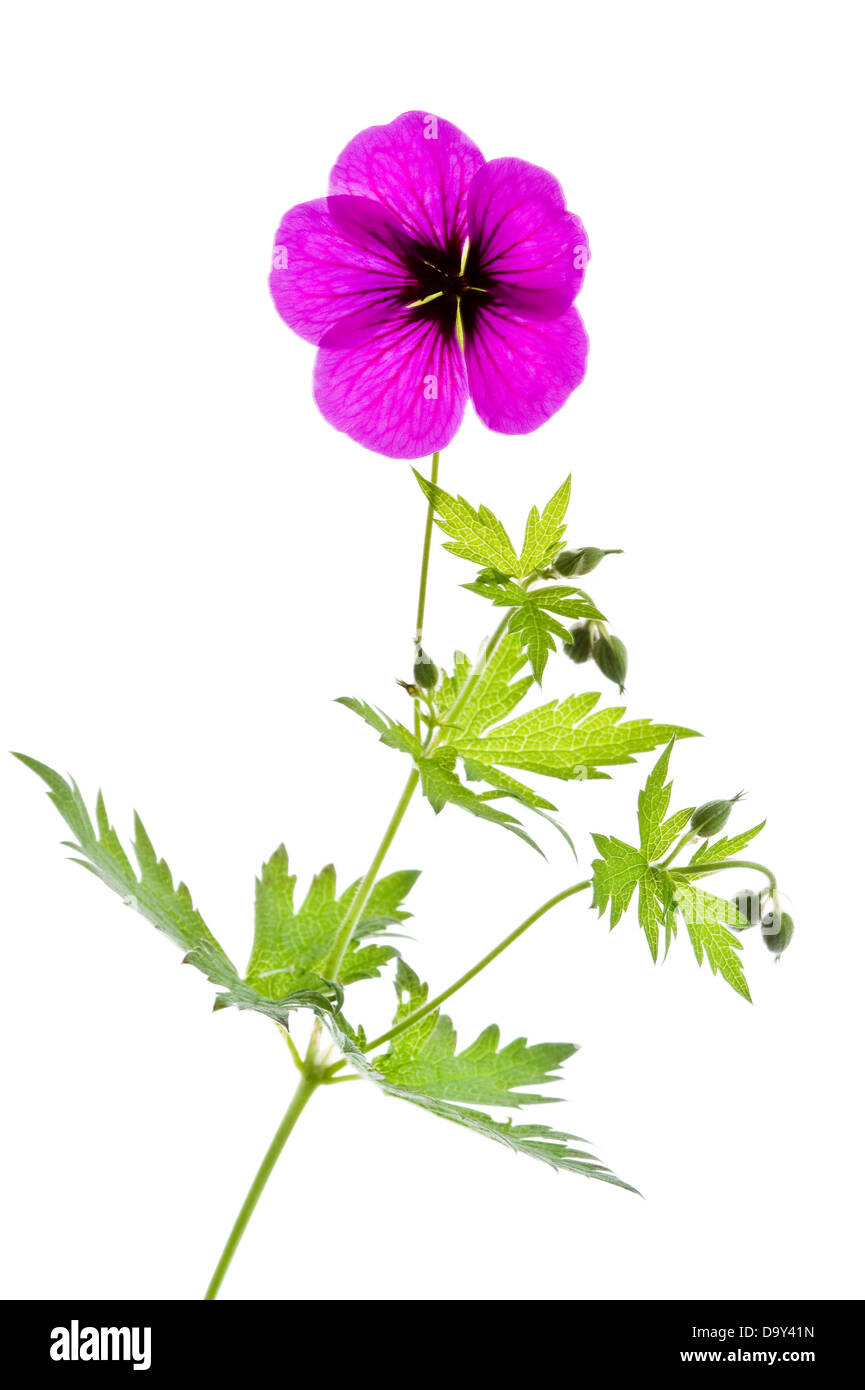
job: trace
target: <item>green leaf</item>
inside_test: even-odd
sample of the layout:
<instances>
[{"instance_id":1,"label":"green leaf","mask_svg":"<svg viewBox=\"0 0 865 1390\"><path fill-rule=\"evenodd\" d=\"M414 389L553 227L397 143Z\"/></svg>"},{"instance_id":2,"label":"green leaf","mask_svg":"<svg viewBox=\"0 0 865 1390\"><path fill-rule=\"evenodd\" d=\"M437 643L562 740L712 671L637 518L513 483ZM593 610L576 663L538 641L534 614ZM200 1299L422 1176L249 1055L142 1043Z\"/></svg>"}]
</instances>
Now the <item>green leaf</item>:
<instances>
[{"instance_id":1,"label":"green leaf","mask_svg":"<svg viewBox=\"0 0 865 1390\"><path fill-rule=\"evenodd\" d=\"M413 915L401 906L418 879L420 870L405 870L393 872L376 881L370 893L355 935L366 938L386 932L389 927L402 924ZM347 911L362 880L357 878L343 894L340 901L341 906Z\"/></svg>"},{"instance_id":2,"label":"green leaf","mask_svg":"<svg viewBox=\"0 0 865 1390\"><path fill-rule=\"evenodd\" d=\"M696 866L702 861L715 862L737 856L765 827L766 821L762 822L735 836L729 837L725 836L711 844L708 840L702 842L692 855L690 864Z\"/></svg>"},{"instance_id":3,"label":"green leaf","mask_svg":"<svg viewBox=\"0 0 865 1390\"><path fill-rule=\"evenodd\" d=\"M464 760L464 769L468 780L486 782L493 790L483 794L488 798L499 797L510 797L548 822L564 839L576 860L578 856L572 839L565 827L548 812L558 809L532 789L498 769L488 767L482 764Z\"/></svg>"},{"instance_id":4,"label":"green leaf","mask_svg":"<svg viewBox=\"0 0 865 1390\"><path fill-rule=\"evenodd\" d=\"M420 774L422 791L438 814L446 804L450 803L480 818L496 824L512 832L540 853L539 847L527 833L516 818L489 805L487 800L463 784L455 770L456 750L448 746L442 746L432 755L419 758L416 764Z\"/></svg>"},{"instance_id":5,"label":"green leaf","mask_svg":"<svg viewBox=\"0 0 865 1390\"><path fill-rule=\"evenodd\" d=\"M461 740L469 736L483 733L486 728L506 717L522 700L534 683L531 675L514 681L513 677L526 663L526 655L518 637L511 635L502 640L482 667L459 714L458 721L458 735ZM469 671L461 676L460 694L472 676ZM465 668L456 668L464 672Z\"/></svg>"},{"instance_id":6,"label":"green leaf","mask_svg":"<svg viewBox=\"0 0 865 1390\"><path fill-rule=\"evenodd\" d=\"M556 558L562 548L565 528L564 520L570 498L571 480L570 475L549 501L540 516L536 507L532 507L527 521L523 546L519 562L519 576L527 576L542 568Z\"/></svg>"},{"instance_id":7,"label":"green leaf","mask_svg":"<svg viewBox=\"0 0 865 1390\"><path fill-rule=\"evenodd\" d=\"M593 905L602 915L610 904L610 927L615 927L628 907L634 892L649 868L644 854L638 849L616 838L595 833L592 837L602 858L593 862Z\"/></svg>"},{"instance_id":8,"label":"green leaf","mask_svg":"<svg viewBox=\"0 0 865 1390\"><path fill-rule=\"evenodd\" d=\"M185 951L184 961L195 966L224 991L216 996L215 1010L233 1006L262 1013L287 1027L291 1012L309 1007L320 1017L328 1016L342 1005L342 985L378 975L380 966L398 954L394 947L369 941L410 916L400 905L417 878L415 870L384 876L374 886L343 963L341 983L326 979L319 973L357 889L355 882L337 899L334 870L330 866L315 878L299 911L294 910L295 877L289 875L286 850L281 846L263 868L256 892L255 938L248 974L245 981L207 928L184 883L175 884L166 862L158 857L139 817L135 816L134 850L139 869L136 873L107 815L101 792L97 800L95 827L77 785L33 758L16 755L48 784L50 797L76 838L65 843L76 852L75 861L91 872Z\"/></svg>"},{"instance_id":9,"label":"green leaf","mask_svg":"<svg viewBox=\"0 0 865 1390\"><path fill-rule=\"evenodd\" d=\"M484 1030L475 1042L459 1054L456 1050L456 1033L449 1018L436 1012L397 1037L386 1054L375 1061L376 1068L389 1082L431 1097L476 1105L518 1107L522 1105L544 1103L558 1098L519 1091L514 1088L543 1084L557 1079L556 1070L577 1050L572 1044L544 1044L528 1047L525 1037L499 1048L499 1029L494 1025ZM397 989L400 997L399 1022L405 1015L405 994L409 997L412 1011L426 1001L426 991L402 960L397 969Z\"/></svg>"},{"instance_id":10,"label":"green leaf","mask_svg":"<svg viewBox=\"0 0 865 1390\"><path fill-rule=\"evenodd\" d=\"M489 566L509 576L519 573L519 560L503 525L490 510L482 506L475 510L463 497L453 497L441 488L433 484L413 470L426 498L435 507L437 524L452 540L443 547L452 553L482 566Z\"/></svg>"},{"instance_id":11,"label":"green leaf","mask_svg":"<svg viewBox=\"0 0 865 1390\"><path fill-rule=\"evenodd\" d=\"M611 928L615 927L630 904L634 891L638 889L638 920L644 932L653 960L657 961L661 926L672 928L673 901L671 884L666 873L650 866L643 852L616 838L595 834L593 839L602 858L593 862L594 905L602 916L609 902Z\"/></svg>"},{"instance_id":12,"label":"green leaf","mask_svg":"<svg viewBox=\"0 0 865 1390\"><path fill-rule=\"evenodd\" d=\"M600 697L597 693L571 697L562 703L553 702L507 723L500 723L518 705L532 684L532 677L515 678L527 661L519 637L510 633L477 669L470 667L467 659L457 653L454 675L446 678L440 710L450 709L457 698L465 701L454 723L445 728L442 749L455 750L463 761L468 779L486 781L494 790L510 796L541 814L556 807L502 770L503 766L520 768L564 779L603 777L595 765L633 762L633 754L668 740L675 732L687 737L692 732L672 726L654 725L648 720L621 722L622 708L591 713ZM563 827L551 821L573 849L572 842Z\"/></svg>"},{"instance_id":13,"label":"green leaf","mask_svg":"<svg viewBox=\"0 0 865 1390\"><path fill-rule=\"evenodd\" d=\"M452 673L444 673L436 695L436 704L441 711L445 712L451 709L472 674L473 666L469 657L464 653L457 651L454 655L454 669Z\"/></svg>"},{"instance_id":14,"label":"green leaf","mask_svg":"<svg viewBox=\"0 0 865 1390\"><path fill-rule=\"evenodd\" d=\"M577 1050L570 1044L542 1044L529 1047L525 1038L518 1038L500 1050L498 1026L493 1025L484 1030L475 1042L461 1053L456 1053L456 1033L449 1018L441 1015L415 1055L391 1053L377 1061L378 1068L387 1079L408 1089L420 1091L432 1097L484 1106L520 1106L547 1102L561 1098L518 1091L514 1087L557 1080L553 1070Z\"/></svg>"},{"instance_id":15,"label":"green leaf","mask_svg":"<svg viewBox=\"0 0 865 1390\"><path fill-rule=\"evenodd\" d=\"M686 827L694 808L686 808L667 818L672 786L666 781L672 744L672 740L658 759L638 797L639 848L613 837L597 834L592 836L601 857L593 862L593 904L602 915L609 905L611 929L618 923L637 890L638 918L654 961L658 958L661 928L665 935L665 955L674 934L677 911L683 915L699 965L705 953L714 974L719 972L741 996L751 999L738 954L742 944L726 929L727 925L742 927L747 925L732 904L689 886L688 879L696 875L690 866L666 869L657 863Z\"/></svg>"},{"instance_id":16,"label":"green leaf","mask_svg":"<svg viewBox=\"0 0 865 1390\"><path fill-rule=\"evenodd\" d=\"M580 1145L586 1142L568 1133L537 1124L517 1125L511 1120L494 1120L488 1114L455 1101L474 1098L474 1104L507 1105L537 1104L552 1098L519 1091L521 1085L538 1085L556 1079L551 1073L575 1050L568 1044L551 1044L529 1047L523 1038L499 1050L497 1028L486 1029L472 1046L458 1054L452 1025L434 1013L395 1039L388 1053L371 1061L361 1050L362 1043L342 1019L328 1022L338 1043L355 1069L388 1095L401 1099L559 1170L576 1173L635 1191ZM426 1001L427 987L400 961L397 982L399 1003L394 1021L400 1022Z\"/></svg>"},{"instance_id":17,"label":"green leaf","mask_svg":"<svg viewBox=\"0 0 865 1390\"><path fill-rule=\"evenodd\" d=\"M496 583L481 580L462 586L491 600L495 607L513 608L508 630L519 637L531 663L535 680L540 684L550 650L554 650L556 637L564 644L571 641L571 634L558 620L557 614L572 619L589 618L603 620L603 615L583 591L569 586L557 585L527 590L508 580Z\"/></svg>"},{"instance_id":18,"label":"green leaf","mask_svg":"<svg viewBox=\"0 0 865 1390\"><path fill-rule=\"evenodd\" d=\"M513 612L508 629L520 638L528 656L535 681L540 685L546 665L549 651L555 650L555 636L564 642L570 641L569 632L537 603L527 603Z\"/></svg>"},{"instance_id":19,"label":"green leaf","mask_svg":"<svg viewBox=\"0 0 865 1390\"><path fill-rule=\"evenodd\" d=\"M719 973L743 997L751 1003L751 998L739 955L743 943L727 929L727 925L747 925L730 902L706 893L689 884L677 883L674 891L676 903L686 923L697 962L701 965L704 951L713 974Z\"/></svg>"},{"instance_id":20,"label":"green leaf","mask_svg":"<svg viewBox=\"0 0 865 1390\"><path fill-rule=\"evenodd\" d=\"M352 884L341 896L337 896L335 870L331 864L314 877L300 907L294 905L296 878L288 872L288 853L282 844L264 865L256 886L255 936L245 981L266 998L277 999L293 991L311 988L311 981L321 979L321 971L332 949L359 884ZM384 945L364 946L366 939L409 917L400 905L418 877L416 870L390 875L375 884L340 969L340 983L345 986L358 980L378 976L380 966L398 955L396 948Z\"/></svg>"},{"instance_id":21,"label":"green leaf","mask_svg":"<svg viewBox=\"0 0 865 1390\"><path fill-rule=\"evenodd\" d=\"M586 693L551 702L521 715L481 736L484 730L501 717L501 711L513 708L526 693L526 680L509 685L507 680L523 665L524 657L515 638L509 637L504 640L486 672L473 691L459 718L459 728L449 733L447 739L466 759L492 765L512 767L564 779L585 775L591 767L631 763L637 753L651 750L674 737L696 737L695 731L678 726L654 723L647 719L623 721L624 707L592 711L601 697L599 693Z\"/></svg>"},{"instance_id":22,"label":"green leaf","mask_svg":"<svg viewBox=\"0 0 865 1390\"><path fill-rule=\"evenodd\" d=\"M539 1124L517 1125L511 1120L494 1120L485 1113L416 1093L406 1088L380 1081L379 1085L387 1094L410 1102L441 1118L448 1120L507 1147L513 1151L536 1159L559 1171L570 1172L605 1182L635 1193L636 1189L616 1176L588 1151L574 1146L587 1142L577 1136Z\"/></svg>"},{"instance_id":23,"label":"green leaf","mask_svg":"<svg viewBox=\"0 0 865 1390\"><path fill-rule=\"evenodd\" d=\"M93 873L114 892L186 952L185 961L196 966L215 984L225 986L238 981L237 971L194 907L188 887L180 881L175 887L168 865L157 856L139 817L135 815L134 849L139 868L136 872L109 821L101 791L98 796L95 827L78 787L44 764L23 754L14 755L48 784L50 798L76 839L63 843L76 852L76 861Z\"/></svg>"},{"instance_id":24,"label":"green leaf","mask_svg":"<svg viewBox=\"0 0 865 1390\"><path fill-rule=\"evenodd\" d=\"M424 753L421 744L409 730L391 720L388 716L357 699L342 697L337 701L359 715L379 733L382 742L411 756L419 773L422 791L438 814L446 804L452 804L480 818L509 830L538 852L543 852L514 816L490 806L487 798L471 790L460 779L455 769L458 750L447 743L428 754Z\"/></svg>"},{"instance_id":25,"label":"green leaf","mask_svg":"<svg viewBox=\"0 0 865 1390\"><path fill-rule=\"evenodd\" d=\"M554 613L572 620L585 618L603 621L605 615L598 609L585 591L568 585L549 585L525 591L526 601L538 605L550 613ZM567 632L567 640L571 641L571 634Z\"/></svg>"},{"instance_id":26,"label":"green leaf","mask_svg":"<svg viewBox=\"0 0 865 1390\"><path fill-rule=\"evenodd\" d=\"M408 754L414 758L420 755L421 745L418 739L404 726L393 720L381 711L376 709L363 701L352 697L338 697L336 701L358 715L379 733L381 742L388 746Z\"/></svg>"},{"instance_id":27,"label":"green leaf","mask_svg":"<svg viewBox=\"0 0 865 1390\"><path fill-rule=\"evenodd\" d=\"M471 781L482 781L496 789L503 795L509 796L535 811L554 811L558 808L531 788L498 769L468 760L463 763L467 778Z\"/></svg>"},{"instance_id":28,"label":"green leaf","mask_svg":"<svg viewBox=\"0 0 865 1390\"><path fill-rule=\"evenodd\" d=\"M504 582L511 578L527 578L549 564L561 551L564 534L564 519L570 497L571 479L566 479L541 512L533 506L527 520L523 545L519 558L503 525L488 508L481 506L476 509L461 496L454 497L414 472L426 497L435 509L437 525L452 539L443 546L449 552L483 567L482 579Z\"/></svg>"},{"instance_id":29,"label":"green leaf","mask_svg":"<svg viewBox=\"0 0 865 1390\"><path fill-rule=\"evenodd\" d=\"M694 807L686 808L664 821L671 797L672 782L665 783L674 740L672 738L648 777L645 789L638 794L638 819L641 847L649 863L661 858L685 828L693 812Z\"/></svg>"}]
</instances>

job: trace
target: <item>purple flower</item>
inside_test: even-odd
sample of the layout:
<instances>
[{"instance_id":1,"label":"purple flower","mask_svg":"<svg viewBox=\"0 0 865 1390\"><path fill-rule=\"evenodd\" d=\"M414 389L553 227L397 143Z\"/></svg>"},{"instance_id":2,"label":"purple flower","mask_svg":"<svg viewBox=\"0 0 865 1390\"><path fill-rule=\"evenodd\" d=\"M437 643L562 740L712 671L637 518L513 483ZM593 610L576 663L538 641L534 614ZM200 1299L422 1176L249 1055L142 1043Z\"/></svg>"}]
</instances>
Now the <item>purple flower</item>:
<instances>
[{"instance_id":1,"label":"purple flower","mask_svg":"<svg viewBox=\"0 0 865 1390\"><path fill-rule=\"evenodd\" d=\"M509 435L533 431L559 409L584 376L589 341L572 301L580 289L589 252L581 220L566 210L562 189L551 173L517 158L486 161L472 141L449 122L421 112L406 112L391 123L362 131L348 144L331 172L328 197L296 206L284 216L276 236L270 288L279 314L298 334L319 346L314 377L315 399L327 420L359 443L389 457L416 458L445 447L457 432L469 395L486 426Z\"/></svg>"}]
</instances>

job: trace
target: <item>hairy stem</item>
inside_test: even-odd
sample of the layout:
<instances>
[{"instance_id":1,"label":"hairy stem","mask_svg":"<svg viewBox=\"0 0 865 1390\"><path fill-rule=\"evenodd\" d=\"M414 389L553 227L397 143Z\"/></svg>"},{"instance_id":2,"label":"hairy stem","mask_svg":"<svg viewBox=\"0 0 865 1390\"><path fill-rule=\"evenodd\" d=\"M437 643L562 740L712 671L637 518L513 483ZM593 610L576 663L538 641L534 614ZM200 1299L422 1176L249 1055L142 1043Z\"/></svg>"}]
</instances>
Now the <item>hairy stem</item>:
<instances>
[{"instance_id":1,"label":"hairy stem","mask_svg":"<svg viewBox=\"0 0 865 1390\"><path fill-rule=\"evenodd\" d=\"M777 880L771 870L766 866L758 862L739 859L730 859L716 862L704 861L699 861L697 865L687 867L699 868L700 873L711 873L730 868L744 868L751 869L764 874L768 881L770 891L773 895L777 895Z\"/></svg>"},{"instance_id":2,"label":"hairy stem","mask_svg":"<svg viewBox=\"0 0 865 1390\"><path fill-rule=\"evenodd\" d=\"M657 867L663 869L669 866L686 846L696 838L695 832L688 830L673 847L669 854Z\"/></svg>"},{"instance_id":3,"label":"hairy stem","mask_svg":"<svg viewBox=\"0 0 865 1390\"><path fill-rule=\"evenodd\" d=\"M270 1175L299 1117L317 1087L356 1078L334 1076L344 1060L328 1068L319 1058L320 1022L315 1023L305 1057L301 1060L292 1040L285 1034L293 1058L301 1073L297 1089L256 1175L230 1234L205 1295L205 1300L215 1299L232 1259ZM341 965L380 869L419 783L420 775L416 766L410 774L380 843L344 918L333 946L320 972L326 977L337 980ZM447 991L420 1011L418 1016L430 1011L479 972L551 907L586 886L587 882L565 890L547 902ZM434 508L430 502L427 510L423 546L416 624L415 644L418 649L422 642ZM444 718L450 720L459 713L507 629L511 615L509 611L487 644L465 687ZM431 751L442 741L442 731L431 729L424 750ZM413 1017L369 1046L376 1046L413 1022ZM430 481L435 485L438 475L439 452L433 455ZM415 700L415 731L420 738L420 712Z\"/></svg>"},{"instance_id":4,"label":"hairy stem","mask_svg":"<svg viewBox=\"0 0 865 1390\"><path fill-rule=\"evenodd\" d=\"M215 1299L237 1248L269 1177L300 1115L311 1096L321 1082L314 1072L305 1069L287 1111L267 1151L238 1215L219 1260L204 1297L207 1302Z\"/></svg>"},{"instance_id":5,"label":"hairy stem","mask_svg":"<svg viewBox=\"0 0 865 1390\"><path fill-rule=\"evenodd\" d=\"M338 1078L333 1074L342 1063L329 1069L319 1061L320 1024L317 1020L303 1061L286 1030L285 1036L294 1061L301 1073L300 1080L290 1105L266 1153L232 1229L205 1295L207 1301L215 1299L232 1259L270 1175L302 1111L318 1086L355 1078L347 1077ZM410 775L379 846L342 923L335 943L322 969L325 976L336 977L379 870L420 780L416 767ZM428 506L424 536L417 610L415 644L418 649L422 641L434 508L431 502ZM431 483L437 483L439 456L437 451L432 458ZM415 733L420 737L420 712L415 701Z\"/></svg>"},{"instance_id":6,"label":"hairy stem","mask_svg":"<svg viewBox=\"0 0 865 1390\"><path fill-rule=\"evenodd\" d=\"M514 609L509 609L489 640L462 690L453 704L445 714L443 722L448 725L453 724L476 687L490 659L507 631ZM447 741L447 729L445 731L444 743Z\"/></svg>"},{"instance_id":7,"label":"hairy stem","mask_svg":"<svg viewBox=\"0 0 865 1390\"><path fill-rule=\"evenodd\" d=\"M395 836L419 782L419 771L414 767L372 862L358 887L330 954L320 970L325 977L336 979L341 965L386 854ZM464 706L493 653L507 630L513 610L508 610L483 652L463 690L444 716L444 723L451 722ZM428 508L421 575L418 610L418 631L421 631L425 603L431 529L431 512ZM441 731L431 732L424 747L426 752L432 752L446 738ZM434 455L432 481L437 477L438 455ZM416 727L420 726L416 702Z\"/></svg>"},{"instance_id":8,"label":"hairy stem","mask_svg":"<svg viewBox=\"0 0 865 1390\"><path fill-rule=\"evenodd\" d=\"M426 516L418 598L415 638L415 646L420 647L422 643L431 542L435 506L433 501L429 501ZM437 485L440 453L436 452L432 457L430 482L433 486Z\"/></svg>"},{"instance_id":9,"label":"hairy stem","mask_svg":"<svg viewBox=\"0 0 865 1390\"><path fill-rule=\"evenodd\" d=\"M341 926L333 947L322 967L320 972L325 978L336 979L345 954L368 899L378 873L409 805L419 781L419 771L413 768L385 832L366 873L360 883Z\"/></svg>"},{"instance_id":10,"label":"hairy stem","mask_svg":"<svg viewBox=\"0 0 865 1390\"><path fill-rule=\"evenodd\" d=\"M585 880L556 894L536 910L479 961L450 986L434 998L405 1018L389 1030L367 1044L363 1051L368 1052L398 1035L437 1009L444 1002L475 977L511 945L537 921L555 906L579 892L591 886L592 880Z\"/></svg>"},{"instance_id":11,"label":"hairy stem","mask_svg":"<svg viewBox=\"0 0 865 1390\"><path fill-rule=\"evenodd\" d=\"M422 647L424 620L432 532L435 509L434 502L430 499L428 503L425 525L415 632L415 653L417 658ZM421 715L419 699L415 699L414 709L414 731L417 738L421 738ZM430 481L433 486L437 485L440 453L435 451L432 458Z\"/></svg>"}]
</instances>

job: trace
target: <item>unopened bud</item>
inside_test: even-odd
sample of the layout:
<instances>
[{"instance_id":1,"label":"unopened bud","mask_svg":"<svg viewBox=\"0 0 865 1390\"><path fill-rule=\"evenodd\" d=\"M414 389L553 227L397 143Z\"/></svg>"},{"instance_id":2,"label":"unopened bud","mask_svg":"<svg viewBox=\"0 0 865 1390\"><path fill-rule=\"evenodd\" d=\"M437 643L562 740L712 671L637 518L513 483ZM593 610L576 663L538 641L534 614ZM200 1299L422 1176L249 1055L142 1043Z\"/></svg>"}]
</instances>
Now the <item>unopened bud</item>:
<instances>
[{"instance_id":1,"label":"unopened bud","mask_svg":"<svg viewBox=\"0 0 865 1390\"><path fill-rule=\"evenodd\" d=\"M794 930L793 916L783 911L780 915L780 924L774 911L766 914L763 919L762 930L763 939L768 949L774 954L778 956L787 949L791 941Z\"/></svg>"},{"instance_id":2,"label":"unopened bud","mask_svg":"<svg viewBox=\"0 0 865 1390\"><path fill-rule=\"evenodd\" d=\"M622 550L602 549L594 547L585 547L575 551L566 550L561 553L554 563L554 567L558 574L565 578L589 573L595 569L606 555L622 553Z\"/></svg>"},{"instance_id":3,"label":"unopened bud","mask_svg":"<svg viewBox=\"0 0 865 1390\"><path fill-rule=\"evenodd\" d=\"M618 685L620 692L624 692L624 684L627 671L627 651L622 641L618 638L602 632L595 643L592 654L601 672L610 680Z\"/></svg>"},{"instance_id":4,"label":"unopened bud","mask_svg":"<svg viewBox=\"0 0 865 1390\"><path fill-rule=\"evenodd\" d=\"M707 838L721 831L726 824L733 806L745 794L741 792L729 800L716 800L705 803L696 809L691 818L690 827L694 834Z\"/></svg>"},{"instance_id":5,"label":"unopened bud","mask_svg":"<svg viewBox=\"0 0 865 1390\"><path fill-rule=\"evenodd\" d=\"M439 674L437 668L427 654L422 649L418 649L413 672L415 683L423 689L428 690L433 689L437 683Z\"/></svg>"},{"instance_id":6,"label":"unopened bud","mask_svg":"<svg viewBox=\"0 0 865 1390\"><path fill-rule=\"evenodd\" d=\"M575 626L571 631L571 642L563 646L564 653L577 664L586 662L592 654L593 640L592 624L584 622Z\"/></svg>"}]
</instances>

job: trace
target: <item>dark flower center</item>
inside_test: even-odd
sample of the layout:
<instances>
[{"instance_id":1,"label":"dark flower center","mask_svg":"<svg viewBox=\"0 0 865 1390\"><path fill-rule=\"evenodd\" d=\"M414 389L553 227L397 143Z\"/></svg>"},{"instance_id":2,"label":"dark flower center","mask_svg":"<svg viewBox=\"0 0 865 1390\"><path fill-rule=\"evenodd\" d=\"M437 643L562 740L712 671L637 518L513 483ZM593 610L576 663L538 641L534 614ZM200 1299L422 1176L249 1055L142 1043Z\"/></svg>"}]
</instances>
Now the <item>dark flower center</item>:
<instances>
[{"instance_id":1,"label":"dark flower center","mask_svg":"<svg viewBox=\"0 0 865 1390\"><path fill-rule=\"evenodd\" d=\"M472 245L452 241L445 247L415 244L407 255L407 267L414 281L405 293L405 302L417 320L438 323L443 336L450 338L456 334L459 317L464 337L469 337L483 303L490 304L493 282L481 269L478 253Z\"/></svg>"}]
</instances>

